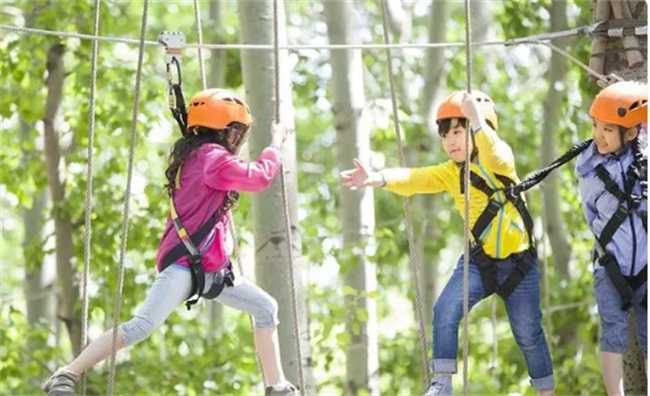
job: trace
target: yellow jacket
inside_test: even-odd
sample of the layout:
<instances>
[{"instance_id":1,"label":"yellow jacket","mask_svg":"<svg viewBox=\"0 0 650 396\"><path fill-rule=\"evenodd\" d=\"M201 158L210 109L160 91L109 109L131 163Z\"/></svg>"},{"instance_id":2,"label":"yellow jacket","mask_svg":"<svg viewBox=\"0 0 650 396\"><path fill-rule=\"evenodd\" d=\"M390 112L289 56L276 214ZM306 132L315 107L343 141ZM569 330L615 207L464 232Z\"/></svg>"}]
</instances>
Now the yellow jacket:
<instances>
[{"instance_id":1,"label":"yellow jacket","mask_svg":"<svg viewBox=\"0 0 650 396\"><path fill-rule=\"evenodd\" d=\"M455 206L462 218L464 214L464 198L461 192L461 184L460 167L453 159L439 165L410 169L409 175L405 179L389 182L386 189L401 195L409 196L418 193L436 193L447 191L451 193L455 201ZM520 182L516 173L513 153L509 145L500 139L495 132L486 125L476 133L474 141L478 149L478 161L472 161L471 170L484 179L491 188L495 189L504 187L502 183L495 177L495 173L511 178L515 183ZM512 254L527 250L529 246L529 240L522 218L512 203L508 202L501 210L481 236L481 242L487 255L496 259L503 259ZM471 228L488 204L488 198L484 193L472 186L470 192L470 226ZM493 197L501 203L505 198L504 193L500 192Z\"/></svg>"}]
</instances>

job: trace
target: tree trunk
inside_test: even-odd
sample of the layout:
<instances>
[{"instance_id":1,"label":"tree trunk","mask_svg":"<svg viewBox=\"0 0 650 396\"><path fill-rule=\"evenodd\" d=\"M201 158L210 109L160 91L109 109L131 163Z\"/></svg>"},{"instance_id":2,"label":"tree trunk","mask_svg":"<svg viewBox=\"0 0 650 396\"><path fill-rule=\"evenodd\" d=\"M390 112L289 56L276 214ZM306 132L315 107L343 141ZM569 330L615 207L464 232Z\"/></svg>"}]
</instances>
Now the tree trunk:
<instances>
[{"instance_id":1,"label":"tree trunk","mask_svg":"<svg viewBox=\"0 0 650 396\"><path fill-rule=\"evenodd\" d=\"M370 135L371 129L365 103L363 80L364 69L361 51L332 50L331 54L333 107L337 137L338 169L350 168L355 157L367 164L370 158ZM345 284L362 296L377 289L376 268L367 258L375 247L374 235L374 206L372 189L353 191L340 189L340 212L342 223L344 260L341 264ZM346 305L348 312L346 323L346 332L351 335L351 342L346 353L346 394L379 394L379 363L377 343L376 302L372 299L346 294ZM331 44L360 44L359 25L353 3L334 0L324 1L324 8L328 29L328 36ZM359 312L366 313L360 317Z\"/></svg>"},{"instance_id":2,"label":"tree trunk","mask_svg":"<svg viewBox=\"0 0 650 396\"><path fill-rule=\"evenodd\" d=\"M51 291L51 284L47 280L46 266L43 253L43 240L44 212L47 202L47 197L45 189L39 189L33 192L33 199L31 207L21 209L24 226L23 252L25 272L24 292L27 305L27 318L31 328L43 319L53 321L54 301ZM21 130L21 142L30 139L30 126L21 120L20 124ZM35 153L26 151L23 154L25 158ZM23 166L27 166L27 161L23 160Z\"/></svg>"},{"instance_id":3,"label":"tree trunk","mask_svg":"<svg viewBox=\"0 0 650 396\"><path fill-rule=\"evenodd\" d=\"M433 140L437 140L436 110L444 93L444 88L447 71L445 67L447 63L445 58L443 49L435 48L431 48L426 50L425 84L423 95L423 111L427 124L428 130ZM446 30L450 4L444 0L433 0L428 27L429 37L430 42L446 42Z\"/></svg>"},{"instance_id":4,"label":"tree trunk","mask_svg":"<svg viewBox=\"0 0 650 396\"><path fill-rule=\"evenodd\" d=\"M301 288L302 283L301 266L303 262L301 247L301 238L298 225L297 204L296 144L294 136L289 136L283 147L283 169L286 176L287 194L290 216L296 283L298 289L300 336L304 362L298 362L294 331L287 242L285 237L284 212L281 197L281 187L278 175L270 188L253 196L252 203L254 222L256 277L258 283L278 301L281 324L278 329L283 366L287 378L294 383L298 384L298 364L302 364L305 377L305 393L314 393L310 366L310 348L308 340L306 311ZM270 143L269 126L275 117L274 88L274 58L273 51L242 50L242 72L246 90L246 99L256 120L249 142L250 158L257 158L263 149ZM241 43L246 44L273 44L273 2L244 1L238 3L238 12L241 29ZM280 51L281 122L293 129L294 114L289 81L289 72L286 52ZM286 43L286 30L283 2L279 2L279 34L281 43Z\"/></svg>"},{"instance_id":5,"label":"tree trunk","mask_svg":"<svg viewBox=\"0 0 650 396\"><path fill-rule=\"evenodd\" d=\"M208 82L209 87L224 87L226 82L227 50L213 50L210 51L211 56L209 65ZM223 2L218 0L210 0L209 5L209 32L208 37L211 43L216 43L218 44L225 43L225 37L222 20L223 10Z\"/></svg>"},{"instance_id":6,"label":"tree trunk","mask_svg":"<svg viewBox=\"0 0 650 396\"><path fill-rule=\"evenodd\" d=\"M473 42L481 42L495 39L493 25L493 11L494 3L490 1L480 0L471 0L471 10L472 28L471 37ZM477 89L487 80L498 72L496 68L496 59L498 55L498 51L492 50L486 51L477 51L477 55L482 59L483 66L479 67L475 63L474 74L475 85Z\"/></svg>"},{"instance_id":7,"label":"tree trunk","mask_svg":"<svg viewBox=\"0 0 650 396\"><path fill-rule=\"evenodd\" d=\"M614 73L627 80L634 80L647 82L647 59L641 66L632 64L630 55L635 51L620 51L629 45L622 38L611 38L606 40L593 39L591 51L592 58L598 56L600 61L590 63L590 65L598 68L604 74ZM645 362L641 354L636 335L634 313L630 312L629 317L630 326L627 352L624 357L624 386L626 395L647 395L647 375L645 367ZM623 0L616 1L616 9L611 9L612 1L598 0L597 5L594 9L594 20L598 21L619 18L622 9L627 16L642 21L647 21L647 4L643 2ZM639 40L639 44L647 53L647 39Z\"/></svg>"},{"instance_id":8,"label":"tree trunk","mask_svg":"<svg viewBox=\"0 0 650 396\"><path fill-rule=\"evenodd\" d=\"M208 67L208 88L221 87L225 87L226 66L227 54L226 50L210 50L211 55ZM210 43L223 43L222 12L223 5L221 1L215 0L209 1L209 20L208 22L209 30L208 38ZM216 340L223 320L223 305L213 300L207 300L208 320L208 332L207 339L209 344Z\"/></svg>"},{"instance_id":9,"label":"tree trunk","mask_svg":"<svg viewBox=\"0 0 650 396\"><path fill-rule=\"evenodd\" d=\"M542 139L541 162L544 167L558 157L556 135L559 131L560 114L563 103L563 98L566 94L565 82L568 69L566 58L553 51L547 73L548 94L544 106L544 111L542 131ZM553 173L545 180L543 186L543 208L547 222L545 222L546 232L550 241L552 253L557 274L562 279L568 280L570 276L569 264L571 256L571 248L565 224L560 206L559 188L557 174ZM565 1L553 1L550 9L551 17L551 32L568 29ZM553 43L561 47L566 46L559 39Z\"/></svg>"},{"instance_id":10,"label":"tree trunk","mask_svg":"<svg viewBox=\"0 0 650 396\"><path fill-rule=\"evenodd\" d=\"M50 48L47 55L47 95L44 121L44 132L46 165L50 194L52 198L52 206L55 230L57 273L61 295L58 316L66 325L75 357L80 351L80 335L81 325L79 315L75 311L75 306L79 296L79 286L75 276L76 272L72 262L74 256L72 234L72 226L65 195L65 180L60 170L65 166L61 160L61 152L57 122L63 93L63 85L65 74L63 59L65 48L62 44L57 43Z\"/></svg>"}]
</instances>

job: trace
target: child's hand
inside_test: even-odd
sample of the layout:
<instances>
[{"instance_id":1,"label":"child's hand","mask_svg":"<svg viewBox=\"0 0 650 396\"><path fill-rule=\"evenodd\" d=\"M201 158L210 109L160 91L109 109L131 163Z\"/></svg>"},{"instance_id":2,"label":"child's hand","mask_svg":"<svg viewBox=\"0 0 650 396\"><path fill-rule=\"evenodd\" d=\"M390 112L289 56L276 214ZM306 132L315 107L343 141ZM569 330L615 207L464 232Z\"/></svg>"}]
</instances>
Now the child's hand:
<instances>
[{"instance_id":1,"label":"child's hand","mask_svg":"<svg viewBox=\"0 0 650 396\"><path fill-rule=\"evenodd\" d=\"M381 185L381 180L374 180L378 179L375 174L369 173L367 169L358 159L354 159L355 169L346 170L340 173L340 177L342 181L343 186L347 187L354 191L370 186L377 186Z\"/></svg>"},{"instance_id":2,"label":"child's hand","mask_svg":"<svg viewBox=\"0 0 650 396\"><path fill-rule=\"evenodd\" d=\"M465 116L472 124L476 125L474 121L478 121L480 113L478 108L478 104L471 94L465 92L462 101L461 106L461 110Z\"/></svg>"},{"instance_id":3,"label":"child's hand","mask_svg":"<svg viewBox=\"0 0 650 396\"><path fill-rule=\"evenodd\" d=\"M287 138L290 133L290 131L287 127L282 124L278 123L274 121L271 125L270 129L272 145L273 145L279 148L281 147L283 143Z\"/></svg>"}]
</instances>

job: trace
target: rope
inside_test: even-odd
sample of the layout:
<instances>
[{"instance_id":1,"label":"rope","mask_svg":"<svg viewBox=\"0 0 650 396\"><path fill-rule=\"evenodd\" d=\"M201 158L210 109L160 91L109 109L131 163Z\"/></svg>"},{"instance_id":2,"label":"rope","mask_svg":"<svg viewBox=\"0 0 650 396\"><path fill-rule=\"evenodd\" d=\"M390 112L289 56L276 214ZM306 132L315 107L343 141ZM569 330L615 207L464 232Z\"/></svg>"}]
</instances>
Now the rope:
<instances>
[{"instance_id":1,"label":"rope","mask_svg":"<svg viewBox=\"0 0 650 396\"><path fill-rule=\"evenodd\" d=\"M408 49L465 47L467 43L459 42L443 43L417 43L377 44L343 44L309 45L294 44L290 45L279 45L279 50L292 50L296 51L309 50L330 50L337 49L348 50L357 49L361 50L382 49L394 49L399 50ZM505 40L495 40L470 43L473 47L494 46L511 46L523 44L528 44L568 37L591 35L591 32L598 24L568 30ZM0 30L6 30L21 33L72 38L83 40L89 40L118 43L133 45L139 45L140 40L136 39L84 34L79 33L31 28L0 24ZM185 48L196 48L222 50L273 50L275 46L266 44L199 44L187 44ZM162 46L158 41L145 40L144 44L150 46Z\"/></svg>"},{"instance_id":2,"label":"rope","mask_svg":"<svg viewBox=\"0 0 650 396\"><path fill-rule=\"evenodd\" d=\"M283 214L288 252L291 296L294 324L294 335L296 344L296 348L299 388L301 396L305 396L305 385L303 369L303 358L302 351L298 304L298 294L296 284L296 277L294 271L293 248L289 207L287 197L287 192L285 168L283 163L280 174L281 194L283 209ZM279 34L279 7L278 0L273 0L273 23L274 65L274 82L275 118L276 122L281 122L280 69Z\"/></svg>"},{"instance_id":3,"label":"rope","mask_svg":"<svg viewBox=\"0 0 650 396\"><path fill-rule=\"evenodd\" d=\"M207 82L205 68L205 63L202 50L203 42L200 5L198 0L194 0L194 6L196 26L197 38L199 42L199 46L197 47L198 53L200 73L201 82L203 91L207 89ZM246 277L240 255L238 237L232 213L228 211L229 229L233 239L233 250L239 273L244 278ZM260 360L259 355L256 354L256 358L259 370L262 374L263 381L266 380L263 367ZM252 315L248 315L251 330L254 334L254 324ZM254 342L255 344L255 339L253 336Z\"/></svg>"},{"instance_id":4,"label":"rope","mask_svg":"<svg viewBox=\"0 0 650 396\"><path fill-rule=\"evenodd\" d=\"M497 322L497 306L498 300L494 297L491 302L491 318L490 318L493 335L493 341L492 360L491 364L490 369L494 370L497 366L498 356L498 345Z\"/></svg>"},{"instance_id":5,"label":"rope","mask_svg":"<svg viewBox=\"0 0 650 396\"><path fill-rule=\"evenodd\" d=\"M196 25L196 31L198 43L197 49L199 62L200 74L201 81L203 90L207 90L206 76L204 60L203 55L203 40L201 18L200 8L200 4L198 0L194 0L194 10Z\"/></svg>"},{"instance_id":6,"label":"rope","mask_svg":"<svg viewBox=\"0 0 650 396\"><path fill-rule=\"evenodd\" d=\"M465 161L463 182L464 186L464 244L463 267L463 333L462 337L463 349L463 394L467 396L469 387L468 374L468 364L469 342L468 338L469 330L469 271L470 237L469 211L470 199L470 174L471 162L470 143L471 125L465 136L465 146L466 154ZM465 40L467 83L467 92L471 94L472 84L472 62L471 39L471 31L470 0L465 0Z\"/></svg>"},{"instance_id":7,"label":"rope","mask_svg":"<svg viewBox=\"0 0 650 396\"><path fill-rule=\"evenodd\" d=\"M140 38L140 42L137 65L132 116L131 123L129 155L127 173L127 184L125 194L123 214L123 221L121 235L121 247L120 252L117 291L117 296L115 304L112 344L109 374L108 389L107 395L113 396L117 346L117 340L118 326L120 315L122 291L123 287L124 269L127 239L128 235L129 208L131 192L131 187L135 149L137 122L139 111L140 90L144 52L144 40L146 32L149 6L149 0L144 0L141 25Z\"/></svg>"},{"instance_id":8,"label":"rope","mask_svg":"<svg viewBox=\"0 0 650 396\"><path fill-rule=\"evenodd\" d=\"M546 234L547 216L542 212L542 227L541 244L543 247L544 256L542 260L543 277L542 281L544 297L544 305L546 320L546 337L549 337L552 332L551 310L550 301L549 278L548 270L549 271L548 259L549 251L548 239ZM549 344L549 349L552 354L550 342ZM545 192L542 189L542 198Z\"/></svg>"},{"instance_id":9,"label":"rope","mask_svg":"<svg viewBox=\"0 0 650 396\"><path fill-rule=\"evenodd\" d=\"M89 130L88 134L87 163L86 181L85 220L84 259L84 267L82 283L82 318L81 341L81 351L86 348L88 341L88 313L89 309L88 282L90 270L91 246L91 237L92 231L91 227L92 205L93 177L93 152L96 112L95 114L97 70L98 42L94 41L92 46L91 63L90 97L89 110ZM95 0L94 5L93 28L93 34L98 35L99 29L100 7L100 0ZM80 395L86 396L87 378L83 373L80 388Z\"/></svg>"},{"instance_id":10,"label":"rope","mask_svg":"<svg viewBox=\"0 0 650 396\"><path fill-rule=\"evenodd\" d=\"M202 51L203 40L200 5L198 0L194 0L194 6L196 26L197 38L199 42L198 53L200 73L201 82L203 91L207 89L207 82L205 68L205 63ZM229 230L233 239L233 250L239 273L244 278L246 277L240 255L238 237L232 213L229 211L227 216L229 220ZM256 354L257 365L259 370L262 374L263 381L266 381L263 367L260 360L259 355ZM254 334L254 324L252 315L248 315L251 330ZM254 342L255 344L255 339L253 336Z\"/></svg>"},{"instance_id":11,"label":"rope","mask_svg":"<svg viewBox=\"0 0 650 396\"><path fill-rule=\"evenodd\" d=\"M548 47L552 50L562 55L580 67L600 81L608 85L612 83L611 79L604 75L591 68L587 65L575 57L564 50L560 48L549 42L545 42L537 40L529 42L533 44L544 45Z\"/></svg>"},{"instance_id":12,"label":"rope","mask_svg":"<svg viewBox=\"0 0 650 396\"><path fill-rule=\"evenodd\" d=\"M416 314L418 322L422 356L424 389L428 388L430 380L428 360L428 349L424 321L423 307L418 269L417 250L414 240L410 203L408 197L403 197L402 201L405 215L407 233L409 249L409 259L412 278L412 283L415 289L416 297ZM392 55L389 47L385 47L393 115L397 140L400 166L404 168L405 164L404 146L401 132L397 99L392 62ZM387 9L386 0L381 0L381 7L384 43L387 44L390 42L387 17Z\"/></svg>"},{"instance_id":13,"label":"rope","mask_svg":"<svg viewBox=\"0 0 650 396\"><path fill-rule=\"evenodd\" d=\"M593 139L588 139L573 146L564 154L546 167L539 170L528 176L518 184L510 188L511 193L517 196L521 193L527 191L541 182L554 170L560 167L574 158L586 149L591 143Z\"/></svg>"}]
</instances>

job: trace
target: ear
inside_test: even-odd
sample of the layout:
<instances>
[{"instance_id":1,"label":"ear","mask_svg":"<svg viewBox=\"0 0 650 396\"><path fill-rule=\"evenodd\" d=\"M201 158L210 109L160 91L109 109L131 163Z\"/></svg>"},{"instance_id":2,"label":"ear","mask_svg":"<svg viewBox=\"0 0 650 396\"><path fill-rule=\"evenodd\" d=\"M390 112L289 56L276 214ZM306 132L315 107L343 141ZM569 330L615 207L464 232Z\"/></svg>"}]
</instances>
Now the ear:
<instances>
[{"instance_id":1,"label":"ear","mask_svg":"<svg viewBox=\"0 0 650 396\"><path fill-rule=\"evenodd\" d=\"M637 127L632 127L626 131L624 135L624 139L626 143L630 142L637 138L639 132Z\"/></svg>"}]
</instances>

